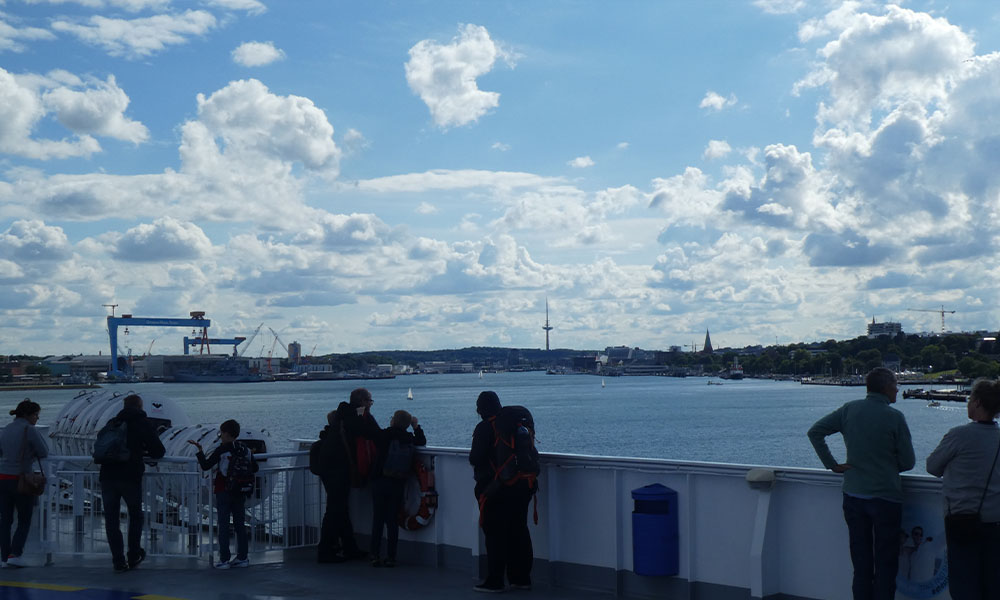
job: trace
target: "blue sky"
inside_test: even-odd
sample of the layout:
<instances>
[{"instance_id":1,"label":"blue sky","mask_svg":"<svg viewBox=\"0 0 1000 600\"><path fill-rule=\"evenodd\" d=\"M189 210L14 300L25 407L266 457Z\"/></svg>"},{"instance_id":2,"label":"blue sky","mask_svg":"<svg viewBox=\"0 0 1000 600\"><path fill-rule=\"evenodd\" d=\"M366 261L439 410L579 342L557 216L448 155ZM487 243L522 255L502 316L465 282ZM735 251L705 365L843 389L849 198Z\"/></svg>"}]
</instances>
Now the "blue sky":
<instances>
[{"instance_id":1,"label":"blue sky","mask_svg":"<svg viewBox=\"0 0 1000 600\"><path fill-rule=\"evenodd\" d=\"M938 330L939 315L906 309L946 307L949 330L997 329L997 238L992 225L1000 208L1000 9L983 2L735 2L550 2L368 2L233 0L0 0L0 352L94 353L107 347L102 303L139 316L175 317L203 309L216 336L248 335L262 322L317 353L478 345L542 347L546 297L556 347L595 348L618 343L655 349L700 342L709 328L717 345L844 339L860 335L871 318L899 320L906 331ZM148 329L131 333L132 351L178 352L184 331Z\"/></svg>"}]
</instances>

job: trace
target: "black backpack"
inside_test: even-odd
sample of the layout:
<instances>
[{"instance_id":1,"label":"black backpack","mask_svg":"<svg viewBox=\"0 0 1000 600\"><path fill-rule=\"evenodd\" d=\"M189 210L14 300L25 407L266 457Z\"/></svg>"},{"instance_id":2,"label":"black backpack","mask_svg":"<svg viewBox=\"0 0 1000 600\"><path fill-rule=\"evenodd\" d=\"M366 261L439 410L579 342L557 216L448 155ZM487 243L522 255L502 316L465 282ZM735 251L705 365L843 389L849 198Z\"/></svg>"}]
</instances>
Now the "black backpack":
<instances>
[{"instance_id":1,"label":"black backpack","mask_svg":"<svg viewBox=\"0 0 1000 600\"><path fill-rule=\"evenodd\" d=\"M248 496L253 493L255 482L255 460L252 452L247 446L234 441L226 476L226 490L231 493L241 493Z\"/></svg>"},{"instance_id":2,"label":"black backpack","mask_svg":"<svg viewBox=\"0 0 1000 600\"><path fill-rule=\"evenodd\" d=\"M108 421L97 434L92 455L94 463L101 465L126 463L130 460L131 456L127 441L128 425L126 421L115 417Z\"/></svg>"},{"instance_id":3,"label":"black backpack","mask_svg":"<svg viewBox=\"0 0 1000 600\"><path fill-rule=\"evenodd\" d=\"M495 479L504 485L511 485L521 480L527 480L533 489L540 470L539 454L535 446L535 432L533 418L529 410L522 406L511 405L502 408L493 421L494 435L493 465L495 472Z\"/></svg>"},{"instance_id":4,"label":"black backpack","mask_svg":"<svg viewBox=\"0 0 1000 600\"><path fill-rule=\"evenodd\" d=\"M415 455L415 449L413 443L408 440L404 441L393 439L388 446L382 471L382 475L389 478L406 480L413 472L413 462Z\"/></svg>"}]
</instances>

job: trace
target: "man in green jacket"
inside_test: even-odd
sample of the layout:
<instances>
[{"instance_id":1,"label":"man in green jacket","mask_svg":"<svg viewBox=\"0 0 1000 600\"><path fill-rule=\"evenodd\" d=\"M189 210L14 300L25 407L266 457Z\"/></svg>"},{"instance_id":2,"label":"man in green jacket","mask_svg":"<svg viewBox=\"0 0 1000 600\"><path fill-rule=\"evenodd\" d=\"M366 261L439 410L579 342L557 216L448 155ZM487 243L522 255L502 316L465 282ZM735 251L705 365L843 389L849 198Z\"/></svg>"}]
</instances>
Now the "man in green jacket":
<instances>
[{"instance_id":1,"label":"man in green jacket","mask_svg":"<svg viewBox=\"0 0 1000 600\"><path fill-rule=\"evenodd\" d=\"M893 600L895 593L895 580L898 567L903 496L899 473L914 468L915 460L910 433L903 414L890 406L896 399L898 389L894 372L879 366L866 376L867 395L864 399L849 402L817 421L808 432L808 436L825 467L843 475L843 510L849 533L851 557L854 569L852 589L854 600ZM833 433L842 433L847 451L846 463L838 463L827 446L825 438Z\"/></svg>"}]
</instances>

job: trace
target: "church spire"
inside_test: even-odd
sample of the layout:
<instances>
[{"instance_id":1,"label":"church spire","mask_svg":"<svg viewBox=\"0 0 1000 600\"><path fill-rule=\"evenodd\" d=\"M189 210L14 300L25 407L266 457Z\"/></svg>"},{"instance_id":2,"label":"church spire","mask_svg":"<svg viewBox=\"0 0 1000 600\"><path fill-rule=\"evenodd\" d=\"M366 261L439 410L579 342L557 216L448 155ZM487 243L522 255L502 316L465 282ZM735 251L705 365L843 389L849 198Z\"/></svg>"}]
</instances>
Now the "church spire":
<instances>
[{"instance_id":1,"label":"church spire","mask_svg":"<svg viewBox=\"0 0 1000 600\"><path fill-rule=\"evenodd\" d=\"M706 334L702 352L709 354L713 353L713 349L709 333L709 332L706 328Z\"/></svg>"}]
</instances>

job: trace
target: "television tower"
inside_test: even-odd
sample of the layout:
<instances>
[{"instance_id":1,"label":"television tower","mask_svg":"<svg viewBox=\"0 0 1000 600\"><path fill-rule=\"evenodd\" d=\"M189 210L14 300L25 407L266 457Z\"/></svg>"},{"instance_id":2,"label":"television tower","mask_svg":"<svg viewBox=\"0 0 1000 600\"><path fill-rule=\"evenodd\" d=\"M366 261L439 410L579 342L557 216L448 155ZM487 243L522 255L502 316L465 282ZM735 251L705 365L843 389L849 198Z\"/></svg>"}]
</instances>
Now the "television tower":
<instances>
[{"instance_id":1,"label":"television tower","mask_svg":"<svg viewBox=\"0 0 1000 600\"><path fill-rule=\"evenodd\" d=\"M548 307L547 297L546 299L546 317L545 324L543 327L546 337L546 344L545 348L547 352L550 350L549 332L554 328L549 324Z\"/></svg>"}]
</instances>

